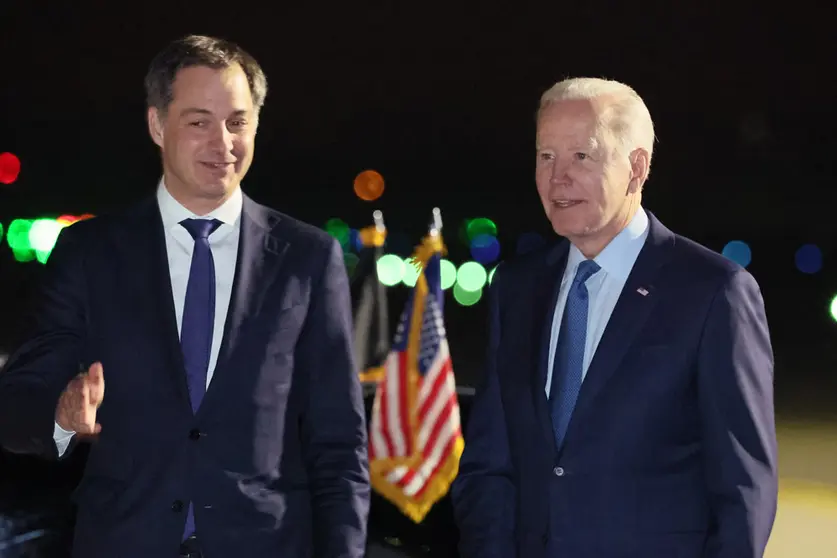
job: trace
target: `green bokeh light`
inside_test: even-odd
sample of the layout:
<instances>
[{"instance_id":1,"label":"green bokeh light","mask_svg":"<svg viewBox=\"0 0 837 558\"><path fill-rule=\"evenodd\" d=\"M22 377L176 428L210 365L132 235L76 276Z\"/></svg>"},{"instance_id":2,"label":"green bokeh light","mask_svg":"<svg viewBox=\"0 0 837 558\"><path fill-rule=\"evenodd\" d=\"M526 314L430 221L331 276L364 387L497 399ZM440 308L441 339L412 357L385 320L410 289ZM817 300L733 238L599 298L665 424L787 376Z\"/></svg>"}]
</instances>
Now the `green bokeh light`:
<instances>
[{"instance_id":1,"label":"green bokeh light","mask_svg":"<svg viewBox=\"0 0 837 558\"><path fill-rule=\"evenodd\" d=\"M38 219L33 221L28 233L28 241L31 248L37 252L45 255L38 258L41 262L51 252L64 225L53 219Z\"/></svg>"},{"instance_id":2,"label":"green bokeh light","mask_svg":"<svg viewBox=\"0 0 837 558\"><path fill-rule=\"evenodd\" d=\"M15 219L10 223L7 234L7 243L13 251L26 251L31 250L29 235L33 222L27 219Z\"/></svg>"},{"instance_id":3,"label":"green bokeh light","mask_svg":"<svg viewBox=\"0 0 837 558\"><path fill-rule=\"evenodd\" d=\"M440 259L440 266L441 286L443 290L450 289L455 284L457 277L457 272L456 267L453 263L446 259Z\"/></svg>"},{"instance_id":4,"label":"green bokeh light","mask_svg":"<svg viewBox=\"0 0 837 558\"><path fill-rule=\"evenodd\" d=\"M469 221L467 225L467 235L469 244L476 237L481 234L484 234L496 237L497 233L497 228L495 223L490 219L483 217L479 217Z\"/></svg>"},{"instance_id":5,"label":"green bokeh light","mask_svg":"<svg viewBox=\"0 0 837 558\"><path fill-rule=\"evenodd\" d=\"M378 259L376 263L377 273L379 281L385 285L390 287L395 285L402 281L405 270L405 263L400 257L394 254L385 254Z\"/></svg>"},{"instance_id":6,"label":"green bokeh light","mask_svg":"<svg viewBox=\"0 0 837 558\"><path fill-rule=\"evenodd\" d=\"M481 290L485 284L487 279L487 274L485 268L477 262L473 261L469 261L464 263L458 268L456 284L464 291L473 292Z\"/></svg>"},{"instance_id":7,"label":"green bokeh light","mask_svg":"<svg viewBox=\"0 0 837 558\"><path fill-rule=\"evenodd\" d=\"M481 299L482 293L482 288L475 291L470 291L464 290L458 282L457 282L453 289L453 295L455 300L462 306L471 306L477 303Z\"/></svg>"},{"instance_id":8,"label":"green bokeh light","mask_svg":"<svg viewBox=\"0 0 837 558\"><path fill-rule=\"evenodd\" d=\"M359 262L359 257L355 254L351 252L345 252L344 255L344 262L348 276L351 277L354 275L357 266Z\"/></svg>"},{"instance_id":9,"label":"green bokeh light","mask_svg":"<svg viewBox=\"0 0 837 558\"><path fill-rule=\"evenodd\" d=\"M419 276L419 268L413 264L411 262L409 258L404 260L404 271L402 279L403 284L408 287L414 287L416 283Z\"/></svg>"},{"instance_id":10,"label":"green bokeh light","mask_svg":"<svg viewBox=\"0 0 837 558\"><path fill-rule=\"evenodd\" d=\"M345 251L349 245L350 237L350 228L346 222L338 218L333 218L326 221L325 229L330 235L337 239Z\"/></svg>"}]
</instances>

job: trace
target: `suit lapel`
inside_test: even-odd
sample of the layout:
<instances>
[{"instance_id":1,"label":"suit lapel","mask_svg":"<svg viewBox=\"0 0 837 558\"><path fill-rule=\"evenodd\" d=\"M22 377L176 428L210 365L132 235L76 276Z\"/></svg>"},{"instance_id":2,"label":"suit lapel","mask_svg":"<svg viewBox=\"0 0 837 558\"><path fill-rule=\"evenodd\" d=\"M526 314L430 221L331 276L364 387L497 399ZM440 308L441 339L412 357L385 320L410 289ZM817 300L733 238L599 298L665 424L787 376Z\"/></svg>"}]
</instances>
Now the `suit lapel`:
<instances>
[{"instance_id":1,"label":"suit lapel","mask_svg":"<svg viewBox=\"0 0 837 558\"><path fill-rule=\"evenodd\" d=\"M566 438L571 438L575 424L583 423L585 414L592 411L595 399L617 369L628 349L635 341L638 333L642 330L657 300L655 282L660 270L667 261L674 242L674 235L657 220L649 211L649 232L646 242L637 259L628 277L592 360L581 389Z\"/></svg>"},{"instance_id":2,"label":"suit lapel","mask_svg":"<svg viewBox=\"0 0 837 558\"><path fill-rule=\"evenodd\" d=\"M533 400L538 422L541 425L545 443L553 449L553 453L557 452L550 411L545 389L548 373L549 350L554 313L560 291L561 281L568 259L569 243L564 240L549 253L534 290L532 303L535 310L534 334L532 339L533 353L532 357L536 365L531 387Z\"/></svg>"},{"instance_id":3,"label":"suit lapel","mask_svg":"<svg viewBox=\"0 0 837 558\"><path fill-rule=\"evenodd\" d=\"M274 234L273 229L279 223L279 218L260 205L254 202L248 197L244 195L243 202L238 252L231 296L217 363L205 397L198 412L202 412L223 389L222 383L231 370L230 361L239 343L242 332L246 327L248 321L258 315L259 309L277 271L288 246L286 242Z\"/></svg>"},{"instance_id":4,"label":"suit lapel","mask_svg":"<svg viewBox=\"0 0 837 558\"><path fill-rule=\"evenodd\" d=\"M184 403L184 409L190 409L187 380L179 341L164 228L156 197L152 197L139 205L127 220L129 241L125 245L132 247L131 254L132 267L135 271L133 277L137 279L136 290L148 295L148 304L144 307L149 310L154 329L158 330L162 350L169 364L166 368L170 374L176 390ZM143 274L143 270L147 270L148 275Z\"/></svg>"}]
</instances>

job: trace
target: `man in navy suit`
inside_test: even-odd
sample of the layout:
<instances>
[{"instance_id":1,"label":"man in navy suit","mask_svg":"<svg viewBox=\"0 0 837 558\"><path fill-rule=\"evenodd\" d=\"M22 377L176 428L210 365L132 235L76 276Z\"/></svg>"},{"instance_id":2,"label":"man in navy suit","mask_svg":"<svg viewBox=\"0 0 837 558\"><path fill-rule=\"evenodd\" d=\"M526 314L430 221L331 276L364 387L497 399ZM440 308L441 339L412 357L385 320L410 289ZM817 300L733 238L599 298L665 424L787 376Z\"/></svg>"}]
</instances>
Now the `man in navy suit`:
<instances>
[{"instance_id":1,"label":"man in navy suit","mask_svg":"<svg viewBox=\"0 0 837 558\"><path fill-rule=\"evenodd\" d=\"M365 416L352 350L349 292L340 245L322 231L258 204L241 193L240 183L251 164L259 113L267 91L266 78L255 60L234 43L203 36L190 36L173 42L154 59L146 79L149 133L161 150L164 173L156 194L128 211L75 224L63 231L48 262L40 307L34 315L34 330L0 375L0 441L7 449L50 457L65 456L77 439L94 437L83 478L75 496L78 506L73 555L79 557L349 557L364 556L369 495Z\"/></svg>"},{"instance_id":2,"label":"man in navy suit","mask_svg":"<svg viewBox=\"0 0 837 558\"><path fill-rule=\"evenodd\" d=\"M476 396L466 431L466 447L452 492L463 558L753 558L762 556L774 521L777 499L777 466L773 400L773 359L762 296L754 278L740 266L667 229L641 205L642 188L649 174L654 136L650 114L640 97L623 83L581 77L560 82L543 94L537 121L536 183L541 201L554 230L567 240L501 265L493 280L487 374Z\"/></svg>"}]
</instances>

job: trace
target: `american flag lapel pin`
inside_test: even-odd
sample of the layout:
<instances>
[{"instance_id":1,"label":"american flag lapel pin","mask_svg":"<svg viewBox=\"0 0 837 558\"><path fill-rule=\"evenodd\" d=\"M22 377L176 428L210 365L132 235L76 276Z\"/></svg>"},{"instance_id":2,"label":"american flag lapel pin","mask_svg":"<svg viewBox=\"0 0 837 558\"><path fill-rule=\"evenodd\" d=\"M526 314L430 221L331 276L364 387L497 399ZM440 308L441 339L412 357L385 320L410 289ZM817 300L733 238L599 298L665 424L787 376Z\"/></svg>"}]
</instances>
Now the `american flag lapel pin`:
<instances>
[{"instance_id":1,"label":"american flag lapel pin","mask_svg":"<svg viewBox=\"0 0 837 558\"><path fill-rule=\"evenodd\" d=\"M637 290L638 293L643 296L647 296L649 293L649 292L646 288L642 287L639 287Z\"/></svg>"}]
</instances>

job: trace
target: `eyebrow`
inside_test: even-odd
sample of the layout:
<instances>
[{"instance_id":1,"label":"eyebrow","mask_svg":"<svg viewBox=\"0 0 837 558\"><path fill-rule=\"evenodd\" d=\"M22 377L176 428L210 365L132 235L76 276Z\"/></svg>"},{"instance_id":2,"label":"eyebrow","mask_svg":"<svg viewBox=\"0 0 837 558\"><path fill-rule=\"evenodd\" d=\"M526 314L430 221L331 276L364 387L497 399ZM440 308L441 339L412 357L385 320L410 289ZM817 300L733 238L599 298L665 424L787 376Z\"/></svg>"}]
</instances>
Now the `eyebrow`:
<instances>
[{"instance_id":1,"label":"eyebrow","mask_svg":"<svg viewBox=\"0 0 837 558\"><path fill-rule=\"evenodd\" d=\"M586 140L581 142L573 142L571 145L571 149L584 149L592 151L596 150L600 147L600 143L595 137L591 137ZM541 142L536 140L536 150L549 149L548 147L544 146Z\"/></svg>"},{"instance_id":2,"label":"eyebrow","mask_svg":"<svg viewBox=\"0 0 837 558\"><path fill-rule=\"evenodd\" d=\"M210 110L198 108L187 108L181 111L180 116L183 117L193 115L205 115L212 116L213 114ZM232 112L232 116L237 117L244 116L247 114L247 110L240 109Z\"/></svg>"}]
</instances>

